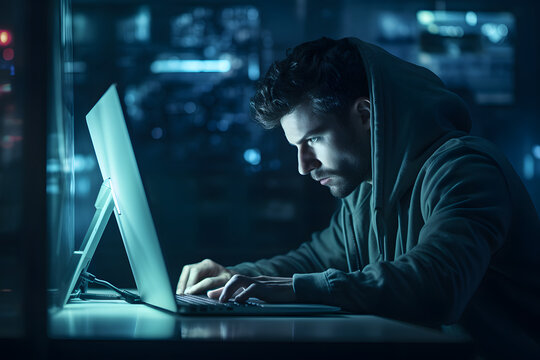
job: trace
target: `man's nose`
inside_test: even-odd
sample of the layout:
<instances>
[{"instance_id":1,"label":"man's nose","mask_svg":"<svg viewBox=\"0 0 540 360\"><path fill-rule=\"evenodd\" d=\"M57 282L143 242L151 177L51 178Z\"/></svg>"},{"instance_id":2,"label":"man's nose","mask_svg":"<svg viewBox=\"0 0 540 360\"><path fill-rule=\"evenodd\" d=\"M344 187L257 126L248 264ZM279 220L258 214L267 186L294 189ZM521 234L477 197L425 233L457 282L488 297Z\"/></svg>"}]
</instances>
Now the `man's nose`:
<instances>
[{"instance_id":1,"label":"man's nose","mask_svg":"<svg viewBox=\"0 0 540 360\"><path fill-rule=\"evenodd\" d=\"M301 145L298 150L298 171L301 175L305 175L309 174L313 170L318 168L321 166L321 162L319 161L311 148L305 145Z\"/></svg>"}]
</instances>

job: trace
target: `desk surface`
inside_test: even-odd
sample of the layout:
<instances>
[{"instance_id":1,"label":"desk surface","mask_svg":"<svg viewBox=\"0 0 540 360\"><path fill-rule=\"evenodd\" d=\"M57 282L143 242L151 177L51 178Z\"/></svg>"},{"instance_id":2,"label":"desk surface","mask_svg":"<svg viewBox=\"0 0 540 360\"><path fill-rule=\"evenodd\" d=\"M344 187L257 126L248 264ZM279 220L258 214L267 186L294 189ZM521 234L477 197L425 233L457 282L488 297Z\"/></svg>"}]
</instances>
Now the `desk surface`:
<instances>
[{"instance_id":1,"label":"desk surface","mask_svg":"<svg viewBox=\"0 0 540 360\"><path fill-rule=\"evenodd\" d=\"M282 316L180 316L157 310L144 305L127 303L117 300L98 300L82 301L78 300L67 305L62 310L49 314L49 338L109 339L119 339L123 340L136 339L236 341L299 342L315 342L400 343L457 343L470 341L465 337L457 335L448 335L435 330L379 317L366 315L329 315L312 317Z\"/></svg>"},{"instance_id":2,"label":"desk surface","mask_svg":"<svg viewBox=\"0 0 540 360\"><path fill-rule=\"evenodd\" d=\"M341 359L356 358L381 360L388 358L411 359L472 359L474 355L472 343L464 335L449 335L435 330L375 316L361 315L330 315L313 317L273 316L180 316L139 304L130 304L117 300L97 300L83 301L79 300L66 305L62 310L49 313L48 336L50 340L48 357L56 359L71 359L75 353L78 360L101 358L111 356L133 359L163 358L180 359L192 357L199 359L280 359Z\"/></svg>"}]
</instances>

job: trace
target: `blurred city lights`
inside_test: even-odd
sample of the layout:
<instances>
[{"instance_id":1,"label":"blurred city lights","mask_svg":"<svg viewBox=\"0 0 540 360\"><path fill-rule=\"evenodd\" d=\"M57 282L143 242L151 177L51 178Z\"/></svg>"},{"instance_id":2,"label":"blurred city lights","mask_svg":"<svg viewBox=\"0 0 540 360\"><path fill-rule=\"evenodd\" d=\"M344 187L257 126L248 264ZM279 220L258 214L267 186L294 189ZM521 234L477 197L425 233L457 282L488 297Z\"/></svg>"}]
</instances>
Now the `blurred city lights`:
<instances>
[{"instance_id":1,"label":"blurred city lights","mask_svg":"<svg viewBox=\"0 0 540 360\"><path fill-rule=\"evenodd\" d=\"M428 25L434 22L435 18L434 13L430 11L418 11L417 14L417 20L420 24L424 25Z\"/></svg>"},{"instance_id":2,"label":"blurred city lights","mask_svg":"<svg viewBox=\"0 0 540 360\"><path fill-rule=\"evenodd\" d=\"M477 14L474 12L470 11L466 13L465 18L466 23L471 26L476 26L478 21Z\"/></svg>"},{"instance_id":3,"label":"blurred city lights","mask_svg":"<svg viewBox=\"0 0 540 360\"><path fill-rule=\"evenodd\" d=\"M250 8L247 13L247 16L249 20L254 21L258 19L259 17L259 13L257 9L255 8Z\"/></svg>"},{"instance_id":4,"label":"blurred city lights","mask_svg":"<svg viewBox=\"0 0 540 360\"><path fill-rule=\"evenodd\" d=\"M439 31L441 36L454 37L462 37L464 36L464 32L462 27L458 26L439 26Z\"/></svg>"},{"instance_id":5,"label":"blurred city lights","mask_svg":"<svg viewBox=\"0 0 540 360\"><path fill-rule=\"evenodd\" d=\"M534 176L534 172L535 168L534 159L531 154L527 154L524 156L523 165L523 170L524 178L527 180L531 180Z\"/></svg>"},{"instance_id":6,"label":"blurred city lights","mask_svg":"<svg viewBox=\"0 0 540 360\"><path fill-rule=\"evenodd\" d=\"M6 46L10 44L12 39L11 34L9 31L5 30L0 30L0 45L2 46Z\"/></svg>"},{"instance_id":7,"label":"blurred city lights","mask_svg":"<svg viewBox=\"0 0 540 360\"><path fill-rule=\"evenodd\" d=\"M162 138L163 136L163 129L160 127L155 127L154 129L153 127L151 134L153 138L157 140Z\"/></svg>"},{"instance_id":8,"label":"blurred city lights","mask_svg":"<svg viewBox=\"0 0 540 360\"><path fill-rule=\"evenodd\" d=\"M427 28L428 32L432 34L438 34L439 32L439 27L435 24L432 23L427 26Z\"/></svg>"},{"instance_id":9,"label":"blurred city lights","mask_svg":"<svg viewBox=\"0 0 540 360\"><path fill-rule=\"evenodd\" d=\"M184 111L189 114L193 114L197 109L197 105L193 102L189 101L184 104Z\"/></svg>"},{"instance_id":10,"label":"blurred city lights","mask_svg":"<svg viewBox=\"0 0 540 360\"><path fill-rule=\"evenodd\" d=\"M12 90L11 85L10 83L6 83L4 84L0 84L0 94L6 93L10 93Z\"/></svg>"},{"instance_id":11,"label":"blurred city lights","mask_svg":"<svg viewBox=\"0 0 540 360\"><path fill-rule=\"evenodd\" d=\"M191 73L212 72L225 73L231 70L231 62L228 60L179 60L172 59L168 60L156 60L151 65L151 69L152 73L179 73L186 72Z\"/></svg>"},{"instance_id":12,"label":"blurred city lights","mask_svg":"<svg viewBox=\"0 0 540 360\"><path fill-rule=\"evenodd\" d=\"M244 153L244 160L250 164L252 165L256 165L260 164L261 158L260 150L252 148L254 149L247 149Z\"/></svg>"},{"instance_id":13,"label":"blurred city lights","mask_svg":"<svg viewBox=\"0 0 540 360\"><path fill-rule=\"evenodd\" d=\"M248 76L250 80L258 80L260 76L260 72L258 55L256 54L252 54L249 56L248 63Z\"/></svg>"},{"instance_id":14,"label":"blurred city lights","mask_svg":"<svg viewBox=\"0 0 540 360\"><path fill-rule=\"evenodd\" d=\"M14 50L11 48L5 48L2 54L3 59L6 61L12 61L14 57Z\"/></svg>"},{"instance_id":15,"label":"blurred city lights","mask_svg":"<svg viewBox=\"0 0 540 360\"><path fill-rule=\"evenodd\" d=\"M540 160L540 145L534 145L532 149L533 156L537 159Z\"/></svg>"},{"instance_id":16,"label":"blurred city lights","mask_svg":"<svg viewBox=\"0 0 540 360\"><path fill-rule=\"evenodd\" d=\"M482 25L481 30L482 34L488 38L492 43L498 43L502 41L508 34L508 27L504 24L486 23Z\"/></svg>"},{"instance_id":17,"label":"blurred city lights","mask_svg":"<svg viewBox=\"0 0 540 360\"><path fill-rule=\"evenodd\" d=\"M73 169L75 173L92 171L96 166L96 161L94 157L90 155L79 154L75 154L73 160ZM64 170L65 171L69 171L69 168Z\"/></svg>"}]
</instances>

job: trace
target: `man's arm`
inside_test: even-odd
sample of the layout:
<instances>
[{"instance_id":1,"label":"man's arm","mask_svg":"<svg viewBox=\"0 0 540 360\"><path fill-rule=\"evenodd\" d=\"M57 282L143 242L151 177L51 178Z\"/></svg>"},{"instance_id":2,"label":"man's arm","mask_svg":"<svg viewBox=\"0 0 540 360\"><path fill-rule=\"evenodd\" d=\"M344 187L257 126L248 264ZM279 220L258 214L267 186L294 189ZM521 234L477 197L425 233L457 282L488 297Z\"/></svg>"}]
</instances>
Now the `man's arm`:
<instances>
[{"instance_id":1,"label":"man's arm","mask_svg":"<svg viewBox=\"0 0 540 360\"><path fill-rule=\"evenodd\" d=\"M393 261L384 261L365 266L361 271L347 272L337 269L329 269L323 272L307 274L295 274L286 285L294 293L288 298L300 302L313 302L339 306L346 310L358 313L367 313L416 322L439 323L452 323L457 321L485 275L492 254L500 248L507 234L512 211L509 190L504 177L494 161L481 154L470 154L463 157L442 159L429 170L423 183L421 201L425 224L420 233L417 246ZM275 301L272 290L277 288L270 279L235 276L225 287L211 294L222 301L239 296L242 300L254 295L264 300ZM284 290L285 282L280 282L281 294L291 294ZM238 295L237 289L245 289Z\"/></svg>"},{"instance_id":2,"label":"man's arm","mask_svg":"<svg viewBox=\"0 0 540 360\"><path fill-rule=\"evenodd\" d=\"M214 261L207 259L201 262L184 266L177 287L177 294L189 293L196 294L223 286L236 274L251 276L291 277L294 273L310 273L323 271L331 267L343 270L347 270L347 261L344 248L342 217L345 210L342 206L333 216L328 229L313 234L311 241L302 244L299 248L284 255L279 255L268 259L264 259L254 262L247 262L231 267L224 267Z\"/></svg>"}]
</instances>

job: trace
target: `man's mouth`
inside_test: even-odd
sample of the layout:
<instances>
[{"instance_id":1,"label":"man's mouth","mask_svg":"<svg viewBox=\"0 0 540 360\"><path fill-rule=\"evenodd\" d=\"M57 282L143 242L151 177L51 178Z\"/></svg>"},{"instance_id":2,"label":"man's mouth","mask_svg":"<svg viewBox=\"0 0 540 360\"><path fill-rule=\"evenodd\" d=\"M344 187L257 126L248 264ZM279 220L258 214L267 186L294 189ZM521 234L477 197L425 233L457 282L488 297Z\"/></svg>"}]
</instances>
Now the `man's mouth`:
<instances>
[{"instance_id":1,"label":"man's mouth","mask_svg":"<svg viewBox=\"0 0 540 360\"><path fill-rule=\"evenodd\" d=\"M322 172L320 173L311 173L311 176L314 181L318 182L322 185L323 185L327 184L330 180L331 179L331 175L330 174L326 174Z\"/></svg>"},{"instance_id":2,"label":"man's mouth","mask_svg":"<svg viewBox=\"0 0 540 360\"><path fill-rule=\"evenodd\" d=\"M323 178L319 180L318 180L321 185L325 185L329 183L330 179L328 176L327 178Z\"/></svg>"}]
</instances>

